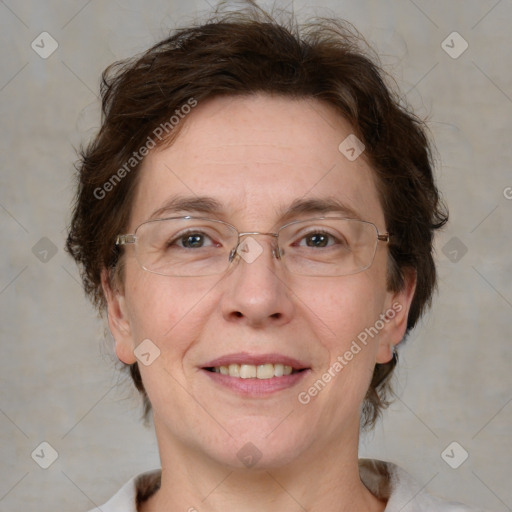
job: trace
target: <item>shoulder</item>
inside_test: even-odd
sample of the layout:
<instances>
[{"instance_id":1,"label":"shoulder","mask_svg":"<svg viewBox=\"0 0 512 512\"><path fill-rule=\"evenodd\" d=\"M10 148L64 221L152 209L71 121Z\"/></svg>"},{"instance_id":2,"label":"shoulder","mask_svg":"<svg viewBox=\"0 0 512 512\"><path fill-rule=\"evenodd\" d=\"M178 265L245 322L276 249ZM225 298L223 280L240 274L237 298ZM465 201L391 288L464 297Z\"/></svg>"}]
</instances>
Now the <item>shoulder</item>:
<instances>
[{"instance_id":1,"label":"shoulder","mask_svg":"<svg viewBox=\"0 0 512 512\"><path fill-rule=\"evenodd\" d=\"M137 504L146 499L158 489L160 484L160 470L156 470L150 472L144 473L132 478L106 503L88 512L137 512Z\"/></svg>"},{"instance_id":2,"label":"shoulder","mask_svg":"<svg viewBox=\"0 0 512 512\"><path fill-rule=\"evenodd\" d=\"M385 512L483 512L459 503L444 500L431 494L405 470L392 463L362 458L359 462L361 479L367 488L377 497L388 500Z\"/></svg>"}]
</instances>

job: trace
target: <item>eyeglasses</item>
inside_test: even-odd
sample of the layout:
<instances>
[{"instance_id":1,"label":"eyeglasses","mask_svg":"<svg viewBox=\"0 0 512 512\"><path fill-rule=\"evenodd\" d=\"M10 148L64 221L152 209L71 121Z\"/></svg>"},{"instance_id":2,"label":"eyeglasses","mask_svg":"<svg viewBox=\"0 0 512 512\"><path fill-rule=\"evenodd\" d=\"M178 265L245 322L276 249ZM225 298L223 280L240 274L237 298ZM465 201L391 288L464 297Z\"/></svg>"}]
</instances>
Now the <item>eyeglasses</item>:
<instances>
[{"instance_id":1,"label":"eyeglasses","mask_svg":"<svg viewBox=\"0 0 512 512\"><path fill-rule=\"evenodd\" d=\"M366 221L339 217L322 217L293 221L284 225L275 233L255 232L240 232L232 225L219 220L189 216L158 219L147 221L138 226L133 234L117 235L115 246L134 244L136 260L145 271L167 276L204 276L222 274L240 257L250 264L263 252L263 248L253 237L257 235L271 236L275 241L272 247L272 255L281 261L289 272L306 276L344 276L364 271L372 265L379 240L389 243L390 233L380 234L374 224Z\"/></svg>"}]
</instances>

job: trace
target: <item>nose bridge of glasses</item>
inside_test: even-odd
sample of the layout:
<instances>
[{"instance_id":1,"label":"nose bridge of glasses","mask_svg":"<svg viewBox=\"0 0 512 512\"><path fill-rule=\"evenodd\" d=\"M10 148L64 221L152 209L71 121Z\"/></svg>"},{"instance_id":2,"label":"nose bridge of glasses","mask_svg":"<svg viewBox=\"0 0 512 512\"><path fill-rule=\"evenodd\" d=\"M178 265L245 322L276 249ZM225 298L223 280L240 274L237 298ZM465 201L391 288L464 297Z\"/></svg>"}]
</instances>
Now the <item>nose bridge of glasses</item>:
<instances>
[{"instance_id":1,"label":"nose bridge of glasses","mask_svg":"<svg viewBox=\"0 0 512 512\"><path fill-rule=\"evenodd\" d=\"M241 232L237 234L239 238L245 236L257 235L270 236L276 238L278 237L278 233L266 232Z\"/></svg>"},{"instance_id":2,"label":"nose bridge of glasses","mask_svg":"<svg viewBox=\"0 0 512 512\"><path fill-rule=\"evenodd\" d=\"M242 245L244 237L250 237L258 235L269 236L276 240L278 239L279 234L271 232L239 232L236 246L230 251L229 261L232 261ZM275 258L280 259L280 253L279 249L277 245L271 247L272 254Z\"/></svg>"}]
</instances>

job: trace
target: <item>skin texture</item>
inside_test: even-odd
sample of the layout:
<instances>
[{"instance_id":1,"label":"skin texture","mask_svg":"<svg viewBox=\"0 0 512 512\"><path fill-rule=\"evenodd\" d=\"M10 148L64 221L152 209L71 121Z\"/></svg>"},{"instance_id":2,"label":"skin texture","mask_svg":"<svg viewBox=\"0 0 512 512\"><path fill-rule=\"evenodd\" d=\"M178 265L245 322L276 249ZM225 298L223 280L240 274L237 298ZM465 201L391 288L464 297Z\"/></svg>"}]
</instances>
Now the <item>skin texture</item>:
<instances>
[{"instance_id":1,"label":"skin texture","mask_svg":"<svg viewBox=\"0 0 512 512\"><path fill-rule=\"evenodd\" d=\"M126 248L123 286L111 287L104 273L103 285L108 301L109 323L120 361L135 363L134 348L148 337L162 352L150 366L138 365L152 405L163 470L161 489L144 505L141 510L181 510L296 511L384 510L385 504L374 497L360 482L357 464L360 408L376 362L390 361L392 347L402 339L415 282L409 278L404 291L397 293L386 291L387 248L380 241L372 266L364 272L344 277L306 277L290 274L271 253L271 237L256 236L264 251L252 264L241 260L224 275L195 278L164 277L146 272L136 262L132 246ZM223 209L210 216L233 224L240 231L274 231L287 221L282 215L294 200L335 198L352 208L361 219L373 222L381 234L387 231L372 172L362 155L351 163L337 148L352 131L349 125L329 107L314 99L294 99L256 95L245 97L212 99L197 106L188 116L178 139L169 147L151 152L143 162L128 232L132 233L173 195L208 196L217 200ZM223 355L241 352L253 354L278 353L306 362L310 369L298 385L263 398L244 397L215 383L201 369L205 363ZM345 353L361 331L371 326L397 301L403 308L306 406L297 401L299 392L306 390ZM246 468L236 455L248 441L257 447L262 457L254 467ZM186 210L177 215L207 214ZM311 212L303 218L319 216Z\"/></svg>"}]
</instances>

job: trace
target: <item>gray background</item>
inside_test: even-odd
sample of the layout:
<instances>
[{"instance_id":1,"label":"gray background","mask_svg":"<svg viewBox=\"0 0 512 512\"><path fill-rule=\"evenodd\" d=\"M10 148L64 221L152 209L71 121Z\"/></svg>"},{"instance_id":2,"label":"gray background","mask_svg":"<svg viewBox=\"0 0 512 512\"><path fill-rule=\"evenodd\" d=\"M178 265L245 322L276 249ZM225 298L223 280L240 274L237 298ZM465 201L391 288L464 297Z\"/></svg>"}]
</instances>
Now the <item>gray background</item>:
<instances>
[{"instance_id":1,"label":"gray background","mask_svg":"<svg viewBox=\"0 0 512 512\"><path fill-rule=\"evenodd\" d=\"M2 233L0 272L1 349L0 366L0 510L83 511L103 502L134 474L158 466L158 455L153 433L139 422L140 406L129 384L118 374L104 325L83 296L74 262L62 251L73 191L74 148L96 131L99 122L98 91L100 73L110 62L141 51L198 12L210 9L206 0L33 1L0 0L0 108L2 120L0 142L0 224ZM426 117L437 142L439 182L451 211L451 222L437 241L440 290L433 309L402 348L400 371L395 381L399 397L374 432L362 439L361 455L386 459L401 464L434 493L497 511L512 510L512 415L511 348L512 278L510 221L512 214L512 65L512 0L435 1L319 0L313 4L320 15L332 12L353 22L383 56L383 61L419 114ZM453 440L460 444L470 456L458 469L452 469L440 455ZM60 45L48 59L41 58L30 46L46 30ZM459 58L452 58L441 45L454 30L470 44ZM33 460L43 461L31 453L45 440L58 452L58 459L46 470ZM295 0L295 10L303 17L314 10L303 1ZM452 464L462 456L461 447L450 452ZM461 49L461 41L447 39L454 53Z\"/></svg>"}]
</instances>

